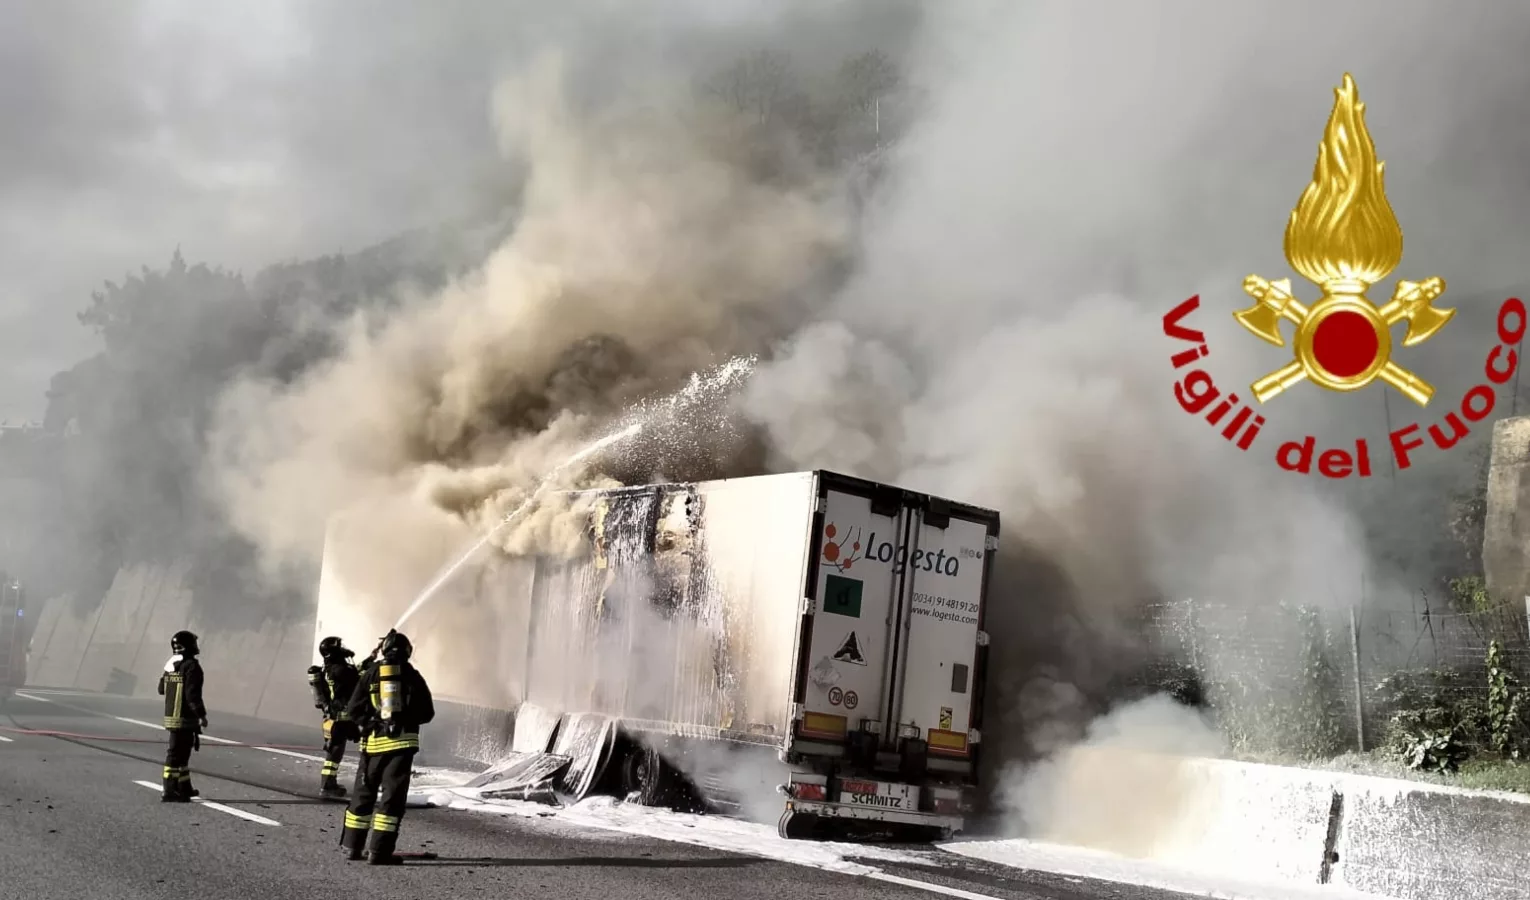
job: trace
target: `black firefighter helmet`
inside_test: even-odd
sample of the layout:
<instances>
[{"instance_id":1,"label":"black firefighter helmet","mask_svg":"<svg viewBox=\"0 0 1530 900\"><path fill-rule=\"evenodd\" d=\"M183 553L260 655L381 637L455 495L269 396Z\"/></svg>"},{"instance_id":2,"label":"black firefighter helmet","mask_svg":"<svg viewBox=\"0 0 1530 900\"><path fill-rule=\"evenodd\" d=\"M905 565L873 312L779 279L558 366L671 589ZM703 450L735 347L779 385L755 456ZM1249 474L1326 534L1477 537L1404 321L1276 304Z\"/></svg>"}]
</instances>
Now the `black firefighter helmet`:
<instances>
[{"instance_id":1,"label":"black firefighter helmet","mask_svg":"<svg viewBox=\"0 0 1530 900\"><path fill-rule=\"evenodd\" d=\"M354 651L344 647L342 639L337 636L331 636L323 639L319 645L319 655L327 662L355 656Z\"/></svg>"},{"instance_id":2,"label":"black firefighter helmet","mask_svg":"<svg viewBox=\"0 0 1530 900\"><path fill-rule=\"evenodd\" d=\"M383 660L392 663L400 663L408 660L412 654L412 644L405 635L394 630L390 630L381 643L380 655Z\"/></svg>"},{"instance_id":3,"label":"black firefighter helmet","mask_svg":"<svg viewBox=\"0 0 1530 900\"><path fill-rule=\"evenodd\" d=\"M187 630L181 630L171 636L171 647L173 652L189 656L199 655L198 636Z\"/></svg>"}]
</instances>

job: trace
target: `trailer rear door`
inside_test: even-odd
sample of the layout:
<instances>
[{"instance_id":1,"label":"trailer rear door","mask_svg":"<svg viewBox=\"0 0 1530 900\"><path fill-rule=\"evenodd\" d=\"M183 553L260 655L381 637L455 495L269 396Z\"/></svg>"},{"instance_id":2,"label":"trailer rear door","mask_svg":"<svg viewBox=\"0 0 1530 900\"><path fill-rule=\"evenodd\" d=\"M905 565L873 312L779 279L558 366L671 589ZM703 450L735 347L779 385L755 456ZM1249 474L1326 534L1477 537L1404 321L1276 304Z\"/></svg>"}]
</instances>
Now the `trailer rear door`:
<instances>
[{"instance_id":1,"label":"trailer rear door","mask_svg":"<svg viewBox=\"0 0 1530 900\"><path fill-rule=\"evenodd\" d=\"M909 549L909 582L905 615L903 663L895 681L895 723L917 729L931 756L964 759L969 756L968 735L974 724L974 686L985 599L987 560L997 541L997 520L982 520L968 513L947 511L938 500L915 514L914 537Z\"/></svg>"},{"instance_id":2,"label":"trailer rear door","mask_svg":"<svg viewBox=\"0 0 1530 900\"><path fill-rule=\"evenodd\" d=\"M896 553L909 522L900 492L822 474L819 488L820 512L814 523L819 532L813 539L816 571L808 601L813 606L796 736L809 741L841 742L866 719L880 722L885 712L891 666L891 623L896 620L897 596L901 588Z\"/></svg>"}]
</instances>

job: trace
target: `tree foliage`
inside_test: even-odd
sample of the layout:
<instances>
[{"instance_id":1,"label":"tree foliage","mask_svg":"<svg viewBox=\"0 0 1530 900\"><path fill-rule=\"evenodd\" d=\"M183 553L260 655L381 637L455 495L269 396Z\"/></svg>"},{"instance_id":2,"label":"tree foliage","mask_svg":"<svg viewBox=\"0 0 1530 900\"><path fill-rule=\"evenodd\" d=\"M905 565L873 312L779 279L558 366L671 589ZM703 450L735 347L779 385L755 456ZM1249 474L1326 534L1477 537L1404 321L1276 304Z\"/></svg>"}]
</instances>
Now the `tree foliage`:
<instances>
[{"instance_id":1,"label":"tree foliage","mask_svg":"<svg viewBox=\"0 0 1530 900\"><path fill-rule=\"evenodd\" d=\"M194 589L268 602L244 606L267 610L273 608L252 573L253 551L224 528L220 511L199 487L209 430L218 399L237 375L289 382L336 350L333 326L365 304L387 303L400 285L439 286L449 270L481 257L483 247L452 254L435 233L406 237L354 257L326 256L308 262L275 264L250 279L219 267L188 263L178 250L163 269L147 268L94 292L78 320L101 336L102 351L52 378L43 428L61 448L53 471L60 513L54 538L68 548L69 570L51 586L74 594L83 607L97 602L119 567L136 562L190 558ZM423 243L431 248L424 258L409 249Z\"/></svg>"}]
</instances>

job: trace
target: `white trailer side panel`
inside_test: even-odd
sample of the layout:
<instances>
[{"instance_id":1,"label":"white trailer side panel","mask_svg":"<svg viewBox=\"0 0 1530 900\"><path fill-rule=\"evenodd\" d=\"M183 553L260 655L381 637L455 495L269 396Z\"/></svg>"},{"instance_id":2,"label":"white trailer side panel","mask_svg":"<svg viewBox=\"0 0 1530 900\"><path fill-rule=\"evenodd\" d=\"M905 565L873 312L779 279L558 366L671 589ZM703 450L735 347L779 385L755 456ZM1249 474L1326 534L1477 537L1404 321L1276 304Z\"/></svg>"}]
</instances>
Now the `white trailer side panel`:
<instances>
[{"instance_id":1,"label":"white trailer side panel","mask_svg":"<svg viewBox=\"0 0 1530 900\"><path fill-rule=\"evenodd\" d=\"M725 610L725 667L732 685L730 706L721 727L780 738L790 729L791 686L796 664L795 648L809 560L811 529L815 500L813 474L808 472L710 482L696 485L702 500L702 547L705 559L706 592L719 594Z\"/></svg>"},{"instance_id":2,"label":"white trailer side panel","mask_svg":"<svg viewBox=\"0 0 1530 900\"><path fill-rule=\"evenodd\" d=\"M624 718L634 729L651 726L670 733L712 737L728 731L779 740L789 726L793 650L804 583L814 498L811 472L691 484L659 485L604 493L595 505L596 532L602 536L587 560L541 560L532 597L528 700L558 713L595 712Z\"/></svg>"}]
</instances>

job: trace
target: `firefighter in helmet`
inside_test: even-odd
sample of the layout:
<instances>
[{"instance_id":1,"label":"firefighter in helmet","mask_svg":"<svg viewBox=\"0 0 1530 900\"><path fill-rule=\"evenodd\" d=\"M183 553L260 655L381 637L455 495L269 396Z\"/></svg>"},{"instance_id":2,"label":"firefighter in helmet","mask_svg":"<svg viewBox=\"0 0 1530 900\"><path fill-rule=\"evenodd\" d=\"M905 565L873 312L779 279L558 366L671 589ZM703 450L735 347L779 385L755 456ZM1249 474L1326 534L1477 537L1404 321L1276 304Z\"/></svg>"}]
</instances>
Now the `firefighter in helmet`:
<instances>
[{"instance_id":1,"label":"firefighter in helmet","mask_svg":"<svg viewBox=\"0 0 1530 900\"><path fill-rule=\"evenodd\" d=\"M419 749L419 728L434 718L433 700L427 682L408 661L413 649L408 637L393 630L384 637L375 662L364 669L349 705L350 717L361 727L363 763L344 821L341 842L348 859L361 859L365 842L369 865L388 865L403 862L395 852L401 819L405 811L413 761Z\"/></svg>"},{"instance_id":2,"label":"firefighter in helmet","mask_svg":"<svg viewBox=\"0 0 1530 900\"><path fill-rule=\"evenodd\" d=\"M183 629L171 637L172 654L159 679L158 692L165 697L164 725L169 735L163 777L162 802L188 802L200 793L192 787L189 765L190 755L199 744L199 735L207 725L206 709L203 699L203 671L197 658L199 653L197 635Z\"/></svg>"},{"instance_id":3,"label":"firefighter in helmet","mask_svg":"<svg viewBox=\"0 0 1530 900\"><path fill-rule=\"evenodd\" d=\"M307 677L314 694L315 706L324 714L323 729L325 743L325 758L321 774L321 795L331 799L341 799L347 795L337 779L339 765L344 756L347 742L360 739L347 708L359 678L359 672L350 659L356 654L344 646L340 637L332 636L322 639L318 649L324 666L310 666Z\"/></svg>"},{"instance_id":4,"label":"firefighter in helmet","mask_svg":"<svg viewBox=\"0 0 1530 900\"><path fill-rule=\"evenodd\" d=\"M363 722L351 719L356 730L358 746L357 769L352 790L354 795L359 795L364 791L368 768L366 746L369 733ZM386 637L379 640L370 653L362 662L359 668L357 685L342 703L349 715L351 703L362 690L362 684L375 666ZM342 828L341 835L341 844L345 845L346 833ZM368 827L363 822L363 828Z\"/></svg>"}]
</instances>

